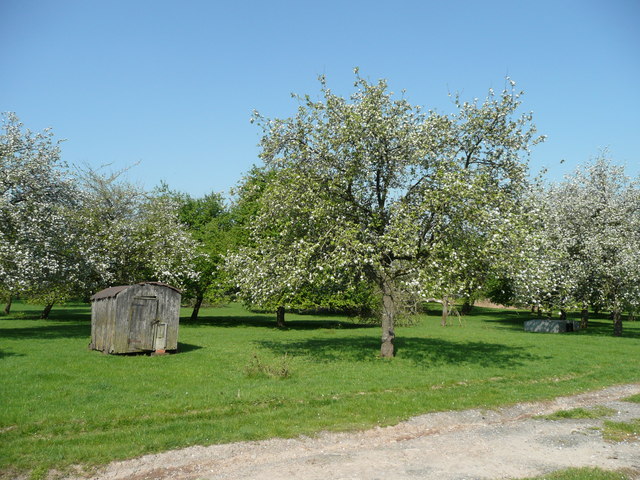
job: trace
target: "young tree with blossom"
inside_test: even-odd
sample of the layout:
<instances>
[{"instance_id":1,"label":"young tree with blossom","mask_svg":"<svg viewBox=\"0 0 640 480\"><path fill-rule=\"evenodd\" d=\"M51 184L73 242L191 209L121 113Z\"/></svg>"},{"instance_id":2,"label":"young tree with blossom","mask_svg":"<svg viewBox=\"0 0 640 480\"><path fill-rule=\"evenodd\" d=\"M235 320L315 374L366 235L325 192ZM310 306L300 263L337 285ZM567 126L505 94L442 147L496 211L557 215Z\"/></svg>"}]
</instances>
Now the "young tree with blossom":
<instances>
[{"instance_id":1,"label":"young tree with blossom","mask_svg":"<svg viewBox=\"0 0 640 480\"><path fill-rule=\"evenodd\" d=\"M180 288L200 276L194 267L197 260L201 254L179 215L181 205L177 199L163 187L149 193L122 178L123 171L107 173L87 167L79 173L79 185L82 200L76 219L82 226L82 252L91 270L88 276L89 291L94 291L112 285L123 285L150 280L162 281Z\"/></svg>"}]
</instances>

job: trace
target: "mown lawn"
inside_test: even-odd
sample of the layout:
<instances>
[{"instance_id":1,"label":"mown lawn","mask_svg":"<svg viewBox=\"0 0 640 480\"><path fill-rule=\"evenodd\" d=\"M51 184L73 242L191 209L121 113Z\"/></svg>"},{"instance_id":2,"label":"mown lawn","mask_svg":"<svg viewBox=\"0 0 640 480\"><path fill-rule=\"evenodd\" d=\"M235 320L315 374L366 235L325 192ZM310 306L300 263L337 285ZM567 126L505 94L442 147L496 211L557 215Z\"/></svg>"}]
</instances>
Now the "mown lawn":
<instances>
[{"instance_id":1,"label":"mown lawn","mask_svg":"<svg viewBox=\"0 0 640 480\"><path fill-rule=\"evenodd\" d=\"M110 356L86 349L90 339L90 311L88 305L74 304L54 309L51 320L36 320L40 308L16 303L11 317L0 317L0 477L8 478L23 471L41 472L74 464L91 465L179 447L305 434L326 430L348 430L393 423L416 414L440 410L486 407L574 393L620 383L640 381L640 322L625 322L623 338L613 338L610 320L595 320L588 331L558 335L524 333L522 323L531 316L526 312L479 309L465 318L463 326L440 327L438 313L422 316L417 326L397 328L397 357L389 361L378 358L380 328L355 324L343 317L287 315L289 329L277 330L273 315L255 314L235 305L202 311L201 321L190 323L188 310L182 311L178 354L163 356Z\"/></svg>"}]
</instances>

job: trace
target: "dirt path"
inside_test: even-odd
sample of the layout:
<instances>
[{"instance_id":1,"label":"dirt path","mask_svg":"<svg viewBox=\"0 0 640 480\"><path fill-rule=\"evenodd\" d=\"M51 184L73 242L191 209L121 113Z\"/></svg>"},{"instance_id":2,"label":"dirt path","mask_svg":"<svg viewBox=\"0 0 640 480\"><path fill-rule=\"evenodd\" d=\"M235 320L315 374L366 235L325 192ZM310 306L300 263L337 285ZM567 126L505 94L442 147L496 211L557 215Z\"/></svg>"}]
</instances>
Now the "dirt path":
<instances>
[{"instance_id":1,"label":"dirt path","mask_svg":"<svg viewBox=\"0 0 640 480\"><path fill-rule=\"evenodd\" d=\"M531 418L535 416L572 408L602 405L613 409L617 412L609 418L620 422L640 417L640 404L620 401L625 397L640 393L640 384L630 384L541 403L525 403L493 411L473 410L428 414L416 417L394 426L352 433L324 433L312 438L277 439L255 442L244 442L206 447L192 447L110 464L91 478L109 480L141 480L178 479L182 480L245 479L294 479L298 480L357 479L430 479L447 480L515 478L540 474L569 467L595 466L612 470L628 468L640 474L640 443L606 443L601 434L602 419L549 421Z\"/></svg>"}]
</instances>

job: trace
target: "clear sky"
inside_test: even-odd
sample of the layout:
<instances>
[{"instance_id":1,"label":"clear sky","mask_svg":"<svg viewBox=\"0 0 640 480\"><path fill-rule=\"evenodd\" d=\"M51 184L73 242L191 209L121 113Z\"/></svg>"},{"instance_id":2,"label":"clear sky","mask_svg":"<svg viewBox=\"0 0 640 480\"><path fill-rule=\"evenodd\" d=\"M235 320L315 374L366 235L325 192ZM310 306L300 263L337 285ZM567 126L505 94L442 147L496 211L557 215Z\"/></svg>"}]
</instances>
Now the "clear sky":
<instances>
[{"instance_id":1,"label":"clear sky","mask_svg":"<svg viewBox=\"0 0 640 480\"><path fill-rule=\"evenodd\" d=\"M523 111L532 110L539 132L548 136L547 142L533 149L531 170L548 167L550 179L557 180L608 147L610 157L633 175L640 174L640 0L434 1L306 1L106 0L0 0L0 111L14 111L32 131L50 127L63 142L63 157L68 163L98 165L111 163L115 169L139 162L127 175L149 189L165 180L171 188L198 196L212 191L227 192L258 159L259 128L249 122L253 108L268 117L290 117L296 106L289 93L319 94L318 75L325 74L331 89L346 96L352 92L354 66L371 81L386 77L393 92L405 89L408 101L449 114L454 109L446 94L459 91L464 99L482 98L490 87L501 91L507 74L525 91Z\"/></svg>"}]
</instances>

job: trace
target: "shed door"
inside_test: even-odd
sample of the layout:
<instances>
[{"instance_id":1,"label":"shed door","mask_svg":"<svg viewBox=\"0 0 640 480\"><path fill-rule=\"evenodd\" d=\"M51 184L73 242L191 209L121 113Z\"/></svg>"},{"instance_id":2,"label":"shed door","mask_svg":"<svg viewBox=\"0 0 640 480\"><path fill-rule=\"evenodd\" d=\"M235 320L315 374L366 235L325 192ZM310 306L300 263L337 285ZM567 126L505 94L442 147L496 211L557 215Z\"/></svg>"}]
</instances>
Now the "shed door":
<instances>
[{"instance_id":1,"label":"shed door","mask_svg":"<svg viewBox=\"0 0 640 480\"><path fill-rule=\"evenodd\" d=\"M157 321L158 307L158 299L154 296L140 296L134 298L130 306L129 327L129 351L142 350L154 350L154 325Z\"/></svg>"},{"instance_id":2,"label":"shed door","mask_svg":"<svg viewBox=\"0 0 640 480\"><path fill-rule=\"evenodd\" d=\"M155 323L153 336L154 340L153 350L157 351L166 349L167 341L167 323Z\"/></svg>"}]
</instances>

